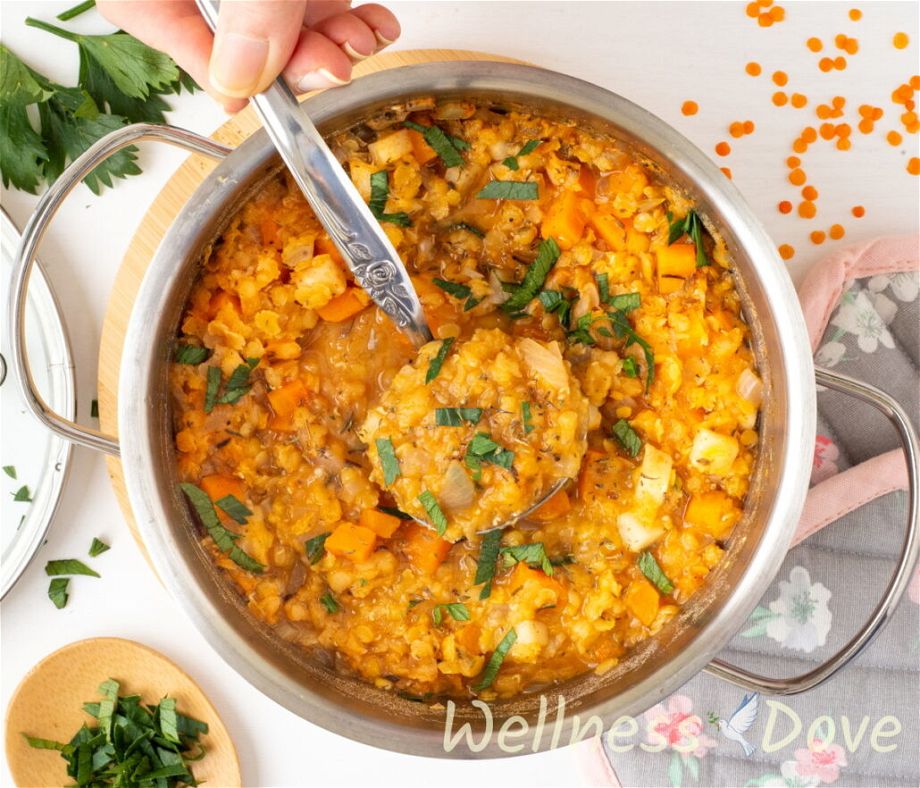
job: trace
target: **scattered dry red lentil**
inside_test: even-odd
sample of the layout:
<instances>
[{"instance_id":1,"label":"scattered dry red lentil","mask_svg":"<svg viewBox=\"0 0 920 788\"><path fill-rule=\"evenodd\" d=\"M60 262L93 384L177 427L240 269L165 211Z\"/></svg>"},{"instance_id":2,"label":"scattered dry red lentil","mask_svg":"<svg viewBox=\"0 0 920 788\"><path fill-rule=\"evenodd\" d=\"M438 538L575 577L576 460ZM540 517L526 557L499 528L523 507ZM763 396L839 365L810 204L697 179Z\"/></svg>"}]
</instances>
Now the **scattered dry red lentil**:
<instances>
[{"instance_id":1,"label":"scattered dry red lentil","mask_svg":"<svg viewBox=\"0 0 920 788\"><path fill-rule=\"evenodd\" d=\"M758 63L754 62L750 62L746 64L745 70L748 75L756 77L760 75L762 71L761 67Z\"/></svg>"},{"instance_id":2,"label":"scattered dry red lentil","mask_svg":"<svg viewBox=\"0 0 920 788\"><path fill-rule=\"evenodd\" d=\"M886 139L891 146L897 146L901 144L903 139L902 135L898 132L894 130L888 132Z\"/></svg>"},{"instance_id":3,"label":"scattered dry red lentil","mask_svg":"<svg viewBox=\"0 0 920 788\"><path fill-rule=\"evenodd\" d=\"M801 139L810 144L817 140L817 132L815 128L810 126L804 128L801 135Z\"/></svg>"},{"instance_id":4,"label":"scattered dry red lentil","mask_svg":"<svg viewBox=\"0 0 920 788\"><path fill-rule=\"evenodd\" d=\"M803 198L807 200L814 200L818 198L818 192L815 187L810 185L806 185L801 192Z\"/></svg>"},{"instance_id":5,"label":"scattered dry red lentil","mask_svg":"<svg viewBox=\"0 0 920 788\"><path fill-rule=\"evenodd\" d=\"M726 167L721 167L720 169L721 171L727 178L732 179L732 172L730 168Z\"/></svg>"},{"instance_id":6,"label":"scattered dry red lentil","mask_svg":"<svg viewBox=\"0 0 920 788\"><path fill-rule=\"evenodd\" d=\"M851 212L854 217L858 218L862 218L865 214L865 209L862 205L857 205L852 208Z\"/></svg>"},{"instance_id":7,"label":"scattered dry red lentil","mask_svg":"<svg viewBox=\"0 0 920 788\"><path fill-rule=\"evenodd\" d=\"M681 109L682 114L686 116L692 116L697 114L699 108L697 102L690 100L683 102Z\"/></svg>"},{"instance_id":8,"label":"scattered dry red lentil","mask_svg":"<svg viewBox=\"0 0 920 788\"><path fill-rule=\"evenodd\" d=\"M798 207L798 214L803 218L809 219L814 218L817 212L817 209L814 203L810 201L802 201Z\"/></svg>"},{"instance_id":9,"label":"scattered dry red lentil","mask_svg":"<svg viewBox=\"0 0 920 788\"><path fill-rule=\"evenodd\" d=\"M740 138L744 134L743 127L743 123L735 121L729 125L729 132L732 137L736 138Z\"/></svg>"},{"instance_id":10,"label":"scattered dry red lentil","mask_svg":"<svg viewBox=\"0 0 920 788\"><path fill-rule=\"evenodd\" d=\"M783 260L788 260L792 258L795 253L795 248L788 244L783 244L778 247L779 254Z\"/></svg>"},{"instance_id":11,"label":"scattered dry red lentil","mask_svg":"<svg viewBox=\"0 0 920 788\"><path fill-rule=\"evenodd\" d=\"M837 150L850 150L852 146L850 139L846 137L842 137L837 140L836 144Z\"/></svg>"},{"instance_id":12,"label":"scattered dry red lentil","mask_svg":"<svg viewBox=\"0 0 920 788\"><path fill-rule=\"evenodd\" d=\"M831 58L827 57L822 57L819 62L819 67L821 71L826 72L831 71L834 67L834 62Z\"/></svg>"},{"instance_id":13,"label":"scattered dry red lentil","mask_svg":"<svg viewBox=\"0 0 920 788\"><path fill-rule=\"evenodd\" d=\"M838 34L835 38L835 44L837 48L845 51L851 55L855 55L858 50L858 40L854 38L850 38L843 34Z\"/></svg>"},{"instance_id":14,"label":"scattered dry red lentil","mask_svg":"<svg viewBox=\"0 0 920 788\"><path fill-rule=\"evenodd\" d=\"M811 37L806 41L806 45L808 49L815 53L819 52L823 49L823 45L820 39L815 37Z\"/></svg>"},{"instance_id":15,"label":"scattered dry red lentil","mask_svg":"<svg viewBox=\"0 0 920 788\"><path fill-rule=\"evenodd\" d=\"M838 240L844 237L845 233L843 226L839 224L833 224L829 229L828 234L830 238L834 240Z\"/></svg>"},{"instance_id":16,"label":"scattered dry red lentil","mask_svg":"<svg viewBox=\"0 0 920 788\"><path fill-rule=\"evenodd\" d=\"M819 133L822 139L829 140L833 139L835 135L835 128L834 124L830 123L823 123L819 128Z\"/></svg>"},{"instance_id":17,"label":"scattered dry red lentil","mask_svg":"<svg viewBox=\"0 0 920 788\"><path fill-rule=\"evenodd\" d=\"M892 42L895 48L900 49L904 49L908 46L909 42L909 38L907 34L903 32L897 32L893 37Z\"/></svg>"},{"instance_id":18,"label":"scattered dry red lentil","mask_svg":"<svg viewBox=\"0 0 920 788\"><path fill-rule=\"evenodd\" d=\"M773 73L772 78L773 82L778 86L783 87L788 83L788 76L785 72L781 71L777 71Z\"/></svg>"},{"instance_id":19,"label":"scattered dry red lentil","mask_svg":"<svg viewBox=\"0 0 920 788\"><path fill-rule=\"evenodd\" d=\"M819 230L811 231L810 238L814 244L818 245L824 242L826 236L824 232Z\"/></svg>"},{"instance_id":20,"label":"scattered dry red lentil","mask_svg":"<svg viewBox=\"0 0 920 788\"><path fill-rule=\"evenodd\" d=\"M782 91L778 91L773 94L772 100L775 106L784 106L788 101L788 97L786 93Z\"/></svg>"},{"instance_id":21,"label":"scattered dry red lentil","mask_svg":"<svg viewBox=\"0 0 920 788\"><path fill-rule=\"evenodd\" d=\"M749 134L753 133L755 129L755 125L753 121L748 120L743 123L743 129L745 134Z\"/></svg>"},{"instance_id":22,"label":"scattered dry red lentil","mask_svg":"<svg viewBox=\"0 0 920 788\"><path fill-rule=\"evenodd\" d=\"M791 156L786 159L787 166L791 169L794 169L800 166L801 162L800 158L796 156Z\"/></svg>"},{"instance_id":23,"label":"scattered dry red lentil","mask_svg":"<svg viewBox=\"0 0 920 788\"><path fill-rule=\"evenodd\" d=\"M909 161L906 168L909 173L913 175L920 175L920 158L912 157Z\"/></svg>"},{"instance_id":24,"label":"scattered dry red lentil","mask_svg":"<svg viewBox=\"0 0 920 788\"><path fill-rule=\"evenodd\" d=\"M715 152L720 156L726 156L730 154L731 148L729 144L725 141L721 141L715 145Z\"/></svg>"},{"instance_id":25,"label":"scattered dry red lentil","mask_svg":"<svg viewBox=\"0 0 920 788\"><path fill-rule=\"evenodd\" d=\"M806 106L807 102L807 98L805 95L798 93L792 93L790 100L791 105L796 108L802 108Z\"/></svg>"},{"instance_id":26,"label":"scattered dry red lentil","mask_svg":"<svg viewBox=\"0 0 920 788\"><path fill-rule=\"evenodd\" d=\"M801 168L795 168L789 174L788 179L793 185L802 186L806 181L806 174Z\"/></svg>"},{"instance_id":27,"label":"scattered dry red lentil","mask_svg":"<svg viewBox=\"0 0 920 788\"><path fill-rule=\"evenodd\" d=\"M861 10L855 8L850 10L848 16L853 21L859 21L862 16Z\"/></svg>"},{"instance_id":28,"label":"scattered dry red lentil","mask_svg":"<svg viewBox=\"0 0 920 788\"><path fill-rule=\"evenodd\" d=\"M787 214L791 212L792 208L792 204L788 200L784 200L779 202L777 207L780 213Z\"/></svg>"},{"instance_id":29,"label":"scattered dry red lentil","mask_svg":"<svg viewBox=\"0 0 920 788\"><path fill-rule=\"evenodd\" d=\"M838 70L845 70L847 65L846 57L841 56L837 56L833 61L834 68Z\"/></svg>"}]
</instances>

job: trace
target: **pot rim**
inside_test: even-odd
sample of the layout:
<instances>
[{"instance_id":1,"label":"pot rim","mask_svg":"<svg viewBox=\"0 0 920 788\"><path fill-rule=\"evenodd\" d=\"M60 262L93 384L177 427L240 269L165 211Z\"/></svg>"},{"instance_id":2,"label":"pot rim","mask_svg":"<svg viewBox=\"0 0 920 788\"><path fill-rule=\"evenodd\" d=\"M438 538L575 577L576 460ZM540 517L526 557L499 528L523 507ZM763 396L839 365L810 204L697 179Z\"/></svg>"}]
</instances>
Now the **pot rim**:
<instances>
[{"instance_id":1,"label":"pot rim","mask_svg":"<svg viewBox=\"0 0 920 788\"><path fill-rule=\"evenodd\" d=\"M465 92L515 96L524 100L545 101L612 124L641 141L693 186L695 199L720 215L719 232L732 236L751 262L751 273L765 296L759 319L768 317L777 334L778 353L769 359L769 367L784 383L772 392L773 402L784 414L779 475L771 498L762 505L769 510L759 540L738 583L715 614L703 617L683 652L622 692L577 712L597 714L607 725L622 714L635 714L649 708L701 670L740 628L779 570L804 504L814 440L816 396L809 340L792 282L769 237L736 188L702 152L660 119L619 95L578 79L531 66L496 62L456 61L401 67L360 78L351 85L307 99L306 107L320 128L337 118L358 115L367 104L393 103L409 95L461 95ZM119 417L124 475L136 521L157 573L204 638L237 672L267 696L307 720L352 739L398 752L441 757L499 757L509 755L492 740L479 753L461 749L445 752L443 731L397 724L385 716L348 715L336 701L335 689L326 694L307 689L267 661L252 642L244 637L225 619L162 524L176 519L172 501L157 487L159 454L151 450L151 428L163 403L158 401L156 368L163 366L165 349L151 341L151 319L162 319L164 298L183 286L182 265L176 263L178 253L198 252L211 239L201 237L201 226L213 222L248 173L274 154L266 133L261 129L234 151L202 183L163 238L140 287L127 331L119 382ZM568 719L561 739L567 742L572 720Z\"/></svg>"}]
</instances>

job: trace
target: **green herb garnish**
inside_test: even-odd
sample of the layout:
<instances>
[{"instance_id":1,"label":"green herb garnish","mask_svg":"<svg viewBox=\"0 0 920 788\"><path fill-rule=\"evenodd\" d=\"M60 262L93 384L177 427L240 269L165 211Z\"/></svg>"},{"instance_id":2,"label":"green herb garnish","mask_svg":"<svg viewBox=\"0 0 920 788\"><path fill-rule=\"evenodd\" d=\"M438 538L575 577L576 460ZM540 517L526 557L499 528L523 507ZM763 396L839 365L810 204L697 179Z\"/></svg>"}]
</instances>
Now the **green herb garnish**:
<instances>
[{"instance_id":1,"label":"green herb garnish","mask_svg":"<svg viewBox=\"0 0 920 788\"><path fill-rule=\"evenodd\" d=\"M669 226L668 245L671 245L686 234L691 239L695 246L696 252L696 267L698 268L710 265L710 261L705 251L703 240L704 227L698 215L694 210L690 210L683 219L671 221Z\"/></svg>"},{"instance_id":2,"label":"green herb garnish","mask_svg":"<svg viewBox=\"0 0 920 788\"><path fill-rule=\"evenodd\" d=\"M51 580L48 589L48 596L58 610L65 607L69 598L67 591L69 582L69 578L65 577L56 577Z\"/></svg>"},{"instance_id":3,"label":"green herb garnish","mask_svg":"<svg viewBox=\"0 0 920 788\"><path fill-rule=\"evenodd\" d=\"M534 425L532 424L531 403L527 401L521 403L522 422L525 435L528 434L534 429Z\"/></svg>"},{"instance_id":4,"label":"green herb garnish","mask_svg":"<svg viewBox=\"0 0 920 788\"><path fill-rule=\"evenodd\" d=\"M491 591L491 584L494 577L502 536L502 529L494 529L483 535L480 544L480 549L474 581L474 585L485 584L480 594L480 599L489 598Z\"/></svg>"},{"instance_id":5,"label":"green herb garnish","mask_svg":"<svg viewBox=\"0 0 920 788\"><path fill-rule=\"evenodd\" d=\"M224 392L217 401L220 404L232 404L238 401L242 397L249 393L252 387L250 383L250 374L253 368L259 363L259 359L255 358L248 358L244 363L237 366L233 372L225 385Z\"/></svg>"},{"instance_id":6,"label":"green herb garnish","mask_svg":"<svg viewBox=\"0 0 920 788\"><path fill-rule=\"evenodd\" d=\"M320 598L320 601L326 609L328 613L333 614L337 613L341 609L339 604L330 591L326 591Z\"/></svg>"},{"instance_id":7,"label":"green herb garnish","mask_svg":"<svg viewBox=\"0 0 920 788\"><path fill-rule=\"evenodd\" d=\"M390 438L378 438L375 442L384 476L384 481L386 486L390 486L400 474L400 468L393 444Z\"/></svg>"},{"instance_id":8,"label":"green herb garnish","mask_svg":"<svg viewBox=\"0 0 920 788\"><path fill-rule=\"evenodd\" d=\"M546 553L543 542L535 542L533 543L503 547L500 551L505 569L509 568L520 562L539 568L548 576L552 576L554 571L553 565Z\"/></svg>"},{"instance_id":9,"label":"green herb garnish","mask_svg":"<svg viewBox=\"0 0 920 788\"><path fill-rule=\"evenodd\" d=\"M67 773L78 786L150 786L154 788L173 788L198 785L188 762L199 759L204 755L199 736L208 732L207 724L186 716L177 711L175 698L164 698L156 705L142 704L139 695L119 697L120 684L110 678L99 686L100 701L83 703L83 710L96 719L92 727L84 724L67 744L23 734L29 745L35 749L58 750L67 762Z\"/></svg>"},{"instance_id":10,"label":"green herb garnish","mask_svg":"<svg viewBox=\"0 0 920 788\"><path fill-rule=\"evenodd\" d=\"M212 353L208 348L185 344L177 346L174 353L174 361L177 363L191 365L198 365L209 359Z\"/></svg>"},{"instance_id":11,"label":"green herb garnish","mask_svg":"<svg viewBox=\"0 0 920 788\"><path fill-rule=\"evenodd\" d=\"M447 528L448 524L447 519L440 507L433 493L428 490L424 490L418 497L418 499L425 509L432 525L434 525L439 536L443 536Z\"/></svg>"},{"instance_id":12,"label":"green herb garnish","mask_svg":"<svg viewBox=\"0 0 920 788\"><path fill-rule=\"evenodd\" d=\"M241 536L224 527L220 521L212 502L205 492L195 485L190 483L181 483L179 486L191 503L199 518L220 551L227 555L232 561L245 570L258 574L264 572L264 566L249 555L235 543Z\"/></svg>"},{"instance_id":13,"label":"green herb garnish","mask_svg":"<svg viewBox=\"0 0 920 788\"><path fill-rule=\"evenodd\" d=\"M436 355L430 361L425 380L426 385L435 379L440 372L445 359L456 338L451 337L444 339Z\"/></svg>"},{"instance_id":14,"label":"green herb garnish","mask_svg":"<svg viewBox=\"0 0 920 788\"><path fill-rule=\"evenodd\" d=\"M99 578L101 575L77 559L62 559L47 562L45 566L46 575L51 576L60 576L83 575Z\"/></svg>"},{"instance_id":15,"label":"green herb garnish","mask_svg":"<svg viewBox=\"0 0 920 788\"><path fill-rule=\"evenodd\" d=\"M527 142L518 152L515 156L505 158L502 163L511 170L516 171L519 169L518 157L527 155L534 151L544 140L536 139Z\"/></svg>"},{"instance_id":16,"label":"green herb garnish","mask_svg":"<svg viewBox=\"0 0 920 788\"><path fill-rule=\"evenodd\" d=\"M31 494L27 485L23 485L13 493L11 493L15 502L32 502Z\"/></svg>"},{"instance_id":17,"label":"green herb garnish","mask_svg":"<svg viewBox=\"0 0 920 788\"><path fill-rule=\"evenodd\" d=\"M548 238L541 242L534 262L529 266L522 282L501 306L507 312L514 312L524 308L540 291L549 273L555 264L560 254L560 249L554 238Z\"/></svg>"},{"instance_id":18,"label":"green herb garnish","mask_svg":"<svg viewBox=\"0 0 920 788\"><path fill-rule=\"evenodd\" d=\"M449 136L436 125L426 126L410 121L405 121L404 126L417 132L423 136L426 142L437 154L447 167L463 166L464 161L459 152L457 141L463 146L469 147L464 141Z\"/></svg>"},{"instance_id":19,"label":"green herb garnish","mask_svg":"<svg viewBox=\"0 0 920 788\"><path fill-rule=\"evenodd\" d=\"M507 181L493 180L486 184L475 197L479 199L537 200L539 196L538 184L533 181Z\"/></svg>"},{"instance_id":20,"label":"green herb garnish","mask_svg":"<svg viewBox=\"0 0 920 788\"><path fill-rule=\"evenodd\" d=\"M497 443L491 439L487 433L480 432L473 436L467 447L464 459L466 464L473 472L473 481L480 481L482 463L487 463L499 466L509 470L513 467L514 452L503 448Z\"/></svg>"},{"instance_id":21,"label":"green herb garnish","mask_svg":"<svg viewBox=\"0 0 920 788\"><path fill-rule=\"evenodd\" d=\"M613 308L625 314L637 308L641 305L641 295L638 293L625 293L623 294L611 295L606 300Z\"/></svg>"},{"instance_id":22,"label":"green herb garnish","mask_svg":"<svg viewBox=\"0 0 920 788\"><path fill-rule=\"evenodd\" d=\"M449 603L445 604L438 604L432 610L432 618L435 626L440 626L443 619L443 612L447 612L455 621L470 621L470 616L469 612L464 603Z\"/></svg>"},{"instance_id":23,"label":"green herb garnish","mask_svg":"<svg viewBox=\"0 0 920 788\"><path fill-rule=\"evenodd\" d=\"M96 557L109 550L111 546L106 543L95 537L94 537L88 552L89 557Z\"/></svg>"},{"instance_id":24,"label":"green herb garnish","mask_svg":"<svg viewBox=\"0 0 920 788\"><path fill-rule=\"evenodd\" d=\"M205 413L210 413L216 404L221 381L221 372L219 367L211 366L207 370L207 380L204 404L204 409Z\"/></svg>"},{"instance_id":25,"label":"green herb garnish","mask_svg":"<svg viewBox=\"0 0 920 788\"><path fill-rule=\"evenodd\" d=\"M413 518L408 514L394 507L378 505L377 509L382 512L398 518L404 521L412 520Z\"/></svg>"},{"instance_id":26,"label":"green herb garnish","mask_svg":"<svg viewBox=\"0 0 920 788\"><path fill-rule=\"evenodd\" d=\"M409 600L407 609L410 610L422 603L425 600L421 598L414 598Z\"/></svg>"},{"instance_id":27,"label":"green herb garnish","mask_svg":"<svg viewBox=\"0 0 920 788\"><path fill-rule=\"evenodd\" d=\"M17 479L17 475L16 471L15 466L9 465L7 466L3 466L2 471L9 477L15 480Z\"/></svg>"},{"instance_id":28,"label":"green herb garnish","mask_svg":"<svg viewBox=\"0 0 920 788\"><path fill-rule=\"evenodd\" d=\"M567 299L562 292L553 290L543 290L538 294L538 298L543 306L545 311L557 314L561 326L567 330L570 326L570 316L571 310L577 300L577 295L571 299Z\"/></svg>"},{"instance_id":29,"label":"green herb garnish","mask_svg":"<svg viewBox=\"0 0 920 788\"><path fill-rule=\"evenodd\" d=\"M453 297L460 299L466 299L464 306L464 311L468 311L480 303L482 299L472 295L472 291L470 287L466 285L438 278L433 278L433 283Z\"/></svg>"},{"instance_id":30,"label":"green herb garnish","mask_svg":"<svg viewBox=\"0 0 920 788\"><path fill-rule=\"evenodd\" d=\"M626 452L630 457L635 458L639 453L643 444L640 437L625 419L619 419L613 426L611 431Z\"/></svg>"},{"instance_id":31,"label":"green herb garnish","mask_svg":"<svg viewBox=\"0 0 920 788\"><path fill-rule=\"evenodd\" d=\"M631 357L625 357L622 362L622 372L628 377L633 378L637 378L639 374L639 370L637 362Z\"/></svg>"},{"instance_id":32,"label":"green herb garnish","mask_svg":"<svg viewBox=\"0 0 920 788\"><path fill-rule=\"evenodd\" d=\"M472 689L477 692L487 688L492 684L505 658L518 638L516 632L513 627L505 635L491 655L481 679L477 684L473 685Z\"/></svg>"},{"instance_id":33,"label":"green herb garnish","mask_svg":"<svg viewBox=\"0 0 920 788\"><path fill-rule=\"evenodd\" d=\"M330 532L323 532L305 541L305 548L309 563L313 566L320 561L325 554L325 541L330 536Z\"/></svg>"},{"instance_id":34,"label":"green herb garnish","mask_svg":"<svg viewBox=\"0 0 920 788\"><path fill-rule=\"evenodd\" d=\"M479 408L452 408L437 408L435 411L436 425L456 427L462 426L464 422L474 424L479 422L483 413L483 409Z\"/></svg>"},{"instance_id":35,"label":"green herb garnish","mask_svg":"<svg viewBox=\"0 0 920 788\"><path fill-rule=\"evenodd\" d=\"M392 223L401 226L411 226L411 220L406 212L386 213L385 210L389 195L388 171L383 170L373 173L370 178L371 194L369 206L372 213L379 221Z\"/></svg>"},{"instance_id":36,"label":"green herb garnish","mask_svg":"<svg viewBox=\"0 0 920 788\"><path fill-rule=\"evenodd\" d=\"M73 7L72 7L57 15L57 19L61 21L67 21L76 17L95 6L95 0L86 0Z\"/></svg>"},{"instance_id":37,"label":"green herb garnish","mask_svg":"<svg viewBox=\"0 0 920 788\"><path fill-rule=\"evenodd\" d=\"M645 551L638 556L637 565L642 574L664 595L670 595L674 590L673 584L663 571L651 552Z\"/></svg>"},{"instance_id":38,"label":"green herb garnish","mask_svg":"<svg viewBox=\"0 0 920 788\"><path fill-rule=\"evenodd\" d=\"M235 521L241 524L245 524L248 517L252 515L252 511L247 507L233 495L229 494L214 502L216 505Z\"/></svg>"},{"instance_id":39,"label":"green herb garnish","mask_svg":"<svg viewBox=\"0 0 920 788\"><path fill-rule=\"evenodd\" d=\"M462 222L451 225L448 229L451 231L458 230L464 230L480 238L484 238L485 233L478 228L465 222Z\"/></svg>"}]
</instances>

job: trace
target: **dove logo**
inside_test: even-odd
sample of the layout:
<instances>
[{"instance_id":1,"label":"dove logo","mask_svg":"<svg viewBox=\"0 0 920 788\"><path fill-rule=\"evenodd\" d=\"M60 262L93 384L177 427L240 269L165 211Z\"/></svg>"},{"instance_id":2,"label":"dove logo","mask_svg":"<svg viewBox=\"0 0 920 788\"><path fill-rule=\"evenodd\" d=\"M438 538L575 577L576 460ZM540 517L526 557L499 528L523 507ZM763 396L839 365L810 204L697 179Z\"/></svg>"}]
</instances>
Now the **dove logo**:
<instances>
[{"instance_id":1,"label":"dove logo","mask_svg":"<svg viewBox=\"0 0 920 788\"><path fill-rule=\"evenodd\" d=\"M759 693L754 693L750 695L745 695L737 708L727 720L720 718L713 720L717 726L720 733L723 737L740 745L744 752L745 756L750 757L754 752L756 748L743 736L753 725L757 717L759 705Z\"/></svg>"}]
</instances>

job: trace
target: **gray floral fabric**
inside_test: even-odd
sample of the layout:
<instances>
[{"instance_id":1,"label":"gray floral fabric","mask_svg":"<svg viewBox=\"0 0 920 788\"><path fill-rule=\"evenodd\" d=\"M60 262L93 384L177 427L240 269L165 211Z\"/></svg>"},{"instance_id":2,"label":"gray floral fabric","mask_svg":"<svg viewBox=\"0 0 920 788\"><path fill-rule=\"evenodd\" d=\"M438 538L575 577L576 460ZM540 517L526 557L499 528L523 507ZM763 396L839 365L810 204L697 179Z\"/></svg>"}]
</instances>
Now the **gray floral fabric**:
<instances>
[{"instance_id":1,"label":"gray floral fabric","mask_svg":"<svg viewBox=\"0 0 920 788\"><path fill-rule=\"evenodd\" d=\"M631 725L603 736L603 750L623 786L879 786L919 786L920 774L920 569L915 569L909 589L890 624L860 656L831 681L807 693L791 697L757 696L702 673L639 718L635 734ZM846 643L871 613L887 584L903 538L906 514L906 493L896 492L883 496L838 520L791 550L770 591L720 657L765 675L781 676L803 673L819 664ZM916 419L918 412L920 341L920 287L917 272L879 276L851 283L834 312L816 355L817 362L874 384L894 395ZM870 408L830 391L818 391L818 436L811 482L815 483L899 445L890 425Z\"/></svg>"}]
</instances>

